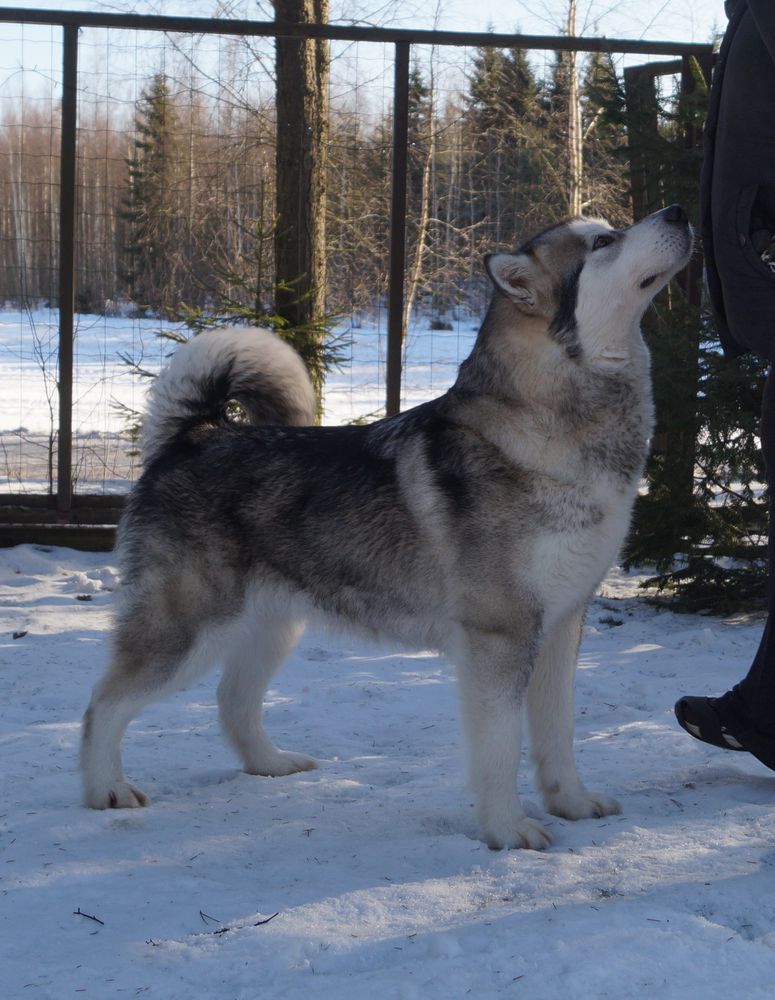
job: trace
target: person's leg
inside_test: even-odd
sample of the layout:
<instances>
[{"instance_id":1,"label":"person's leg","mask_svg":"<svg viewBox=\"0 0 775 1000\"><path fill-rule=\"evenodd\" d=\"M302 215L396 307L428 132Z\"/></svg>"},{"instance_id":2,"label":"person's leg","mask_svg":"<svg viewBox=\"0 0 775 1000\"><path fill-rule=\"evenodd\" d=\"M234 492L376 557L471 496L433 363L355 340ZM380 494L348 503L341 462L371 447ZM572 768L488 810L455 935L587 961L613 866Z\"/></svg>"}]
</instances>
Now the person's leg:
<instances>
[{"instance_id":1,"label":"person's leg","mask_svg":"<svg viewBox=\"0 0 775 1000\"><path fill-rule=\"evenodd\" d=\"M736 750L747 750L775 771L775 540L772 533L775 520L775 367L770 371L765 385L760 432L770 503L768 563L768 618L759 647L747 675L727 693L718 698L684 697L677 702L675 708L677 719L684 729L696 738L720 747Z\"/></svg>"},{"instance_id":2,"label":"person's leg","mask_svg":"<svg viewBox=\"0 0 775 1000\"><path fill-rule=\"evenodd\" d=\"M772 534L775 521L775 367L770 371L765 385L760 433L769 495L768 618L760 644L748 674L729 692L717 700L717 711L729 718L730 729L739 734L740 741L747 747L764 742L770 755L775 759L775 539Z\"/></svg>"}]
</instances>

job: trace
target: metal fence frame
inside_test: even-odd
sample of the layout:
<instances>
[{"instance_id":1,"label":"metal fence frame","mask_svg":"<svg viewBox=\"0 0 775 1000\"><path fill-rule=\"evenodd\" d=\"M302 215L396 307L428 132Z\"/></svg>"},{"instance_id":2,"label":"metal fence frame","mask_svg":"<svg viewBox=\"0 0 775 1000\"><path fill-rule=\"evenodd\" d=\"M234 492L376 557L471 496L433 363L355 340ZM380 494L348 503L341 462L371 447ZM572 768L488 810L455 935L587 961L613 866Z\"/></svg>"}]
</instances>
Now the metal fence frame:
<instances>
[{"instance_id":1,"label":"metal fence frame","mask_svg":"<svg viewBox=\"0 0 775 1000\"><path fill-rule=\"evenodd\" d=\"M598 52L678 57L678 61L658 64L653 74L680 72L688 80L690 57L696 58L709 78L713 54L712 45L654 41L560 36L458 32L187 17L49 10L0 7L0 23L59 25L63 33L63 95L61 111L59 273L59 402L57 492L52 496L6 494L0 497L0 545L42 540L86 547L111 548L114 530L103 526L115 523L123 497L74 496L72 482L72 396L75 272L78 34L80 28L95 27L150 31L262 37L290 37L394 44L392 167L387 333L386 412L390 415L399 412L402 361L407 191L407 143L411 45L512 48L582 52ZM55 520L57 525L39 523L47 519Z\"/></svg>"}]
</instances>

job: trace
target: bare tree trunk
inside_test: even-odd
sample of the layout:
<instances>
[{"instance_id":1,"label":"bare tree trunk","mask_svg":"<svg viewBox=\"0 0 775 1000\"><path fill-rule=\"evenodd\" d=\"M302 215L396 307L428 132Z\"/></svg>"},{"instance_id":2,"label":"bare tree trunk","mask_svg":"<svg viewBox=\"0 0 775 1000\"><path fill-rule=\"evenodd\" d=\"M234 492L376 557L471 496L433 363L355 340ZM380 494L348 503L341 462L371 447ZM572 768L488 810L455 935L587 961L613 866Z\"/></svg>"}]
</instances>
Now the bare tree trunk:
<instances>
[{"instance_id":1,"label":"bare tree trunk","mask_svg":"<svg viewBox=\"0 0 775 1000\"><path fill-rule=\"evenodd\" d=\"M276 171L277 182L275 252L276 293L275 304L279 315L294 327L321 320L325 314L326 255L325 250L326 172L328 130L328 91L329 57L327 41L314 39L276 38L276 100L277 122ZM328 18L328 0L273 0L276 21L295 23L325 23ZM312 374L317 390L321 388L323 371L313 369Z\"/></svg>"},{"instance_id":2,"label":"bare tree trunk","mask_svg":"<svg viewBox=\"0 0 775 1000\"><path fill-rule=\"evenodd\" d=\"M414 257L406 287L402 328L404 337L406 337L412 309L423 272L423 260L426 254L430 215L430 203L431 173L435 155L435 125L434 121L435 105L435 96L433 76L431 76L430 87L430 96L431 100L428 118L428 142L427 153L423 166L420 212L419 216L417 238Z\"/></svg>"},{"instance_id":3,"label":"bare tree trunk","mask_svg":"<svg viewBox=\"0 0 775 1000\"><path fill-rule=\"evenodd\" d=\"M577 52L568 52L568 127L567 131L569 171L568 190L568 211L571 216L580 215L582 207L582 181L583 173L581 109L579 89L578 56ZM576 33L577 9L577 0L568 0L567 35L572 38Z\"/></svg>"}]
</instances>

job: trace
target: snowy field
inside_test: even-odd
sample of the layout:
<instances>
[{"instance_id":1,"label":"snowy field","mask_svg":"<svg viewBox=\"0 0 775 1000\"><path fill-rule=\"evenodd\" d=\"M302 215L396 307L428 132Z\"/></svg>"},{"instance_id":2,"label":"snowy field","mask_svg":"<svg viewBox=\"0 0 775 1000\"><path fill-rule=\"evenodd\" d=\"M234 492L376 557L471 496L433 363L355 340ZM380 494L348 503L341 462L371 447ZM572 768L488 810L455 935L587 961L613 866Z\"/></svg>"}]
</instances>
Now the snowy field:
<instances>
[{"instance_id":1,"label":"snowy field","mask_svg":"<svg viewBox=\"0 0 775 1000\"><path fill-rule=\"evenodd\" d=\"M379 1000L661 998L772 1000L775 977L775 775L747 755L721 752L690 740L674 723L671 706L678 694L722 691L749 665L762 622L675 615L654 609L635 596L638 578L613 571L588 615L577 681L577 753L586 779L621 798L622 816L573 823L545 817L555 842L547 852L491 852L476 840L471 796L465 783L452 670L437 656L309 633L272 687L267 722L278 743L317 756L319 770L276 780L242 774L218 733L214 677L142 713L125 740L127 772L153 799L148 810L97 813L81 808L76 763L79 719L103 663L117 569L109 556L23 546L0 551L0 997L7 998L118 997ZM520 791L536 802L525 766Z\"/></svg>"},{"instance_id":2,"label":"snowy field","mask_svg":"<svg viewBox=\"0 0 775 1000\"><path fill-rule=\"evenodd\" d=\"M124 360L128 357L145 370L157 373L175 345L157 336L160 329L172 327L158 320L82 315L76 317L73 399L74 461L75 491L83 493L126 492L139 469L127 432L127 411L142 411L148 381L132 372ZM0 309L0 492L48 492L50 437L57 423L57 311L44 309L24 312ZM338 424L377 417L385 403L386 315L382 312L335 330L343 360L342 367L327 374L324 401L324 424ZM469 353L479 322L466 314L450 320L451 330L431 330L428 317L420 317L408 332L404 354L403 409L442 393L454 380L459 363Z\"/></svg>"}]
</instances>

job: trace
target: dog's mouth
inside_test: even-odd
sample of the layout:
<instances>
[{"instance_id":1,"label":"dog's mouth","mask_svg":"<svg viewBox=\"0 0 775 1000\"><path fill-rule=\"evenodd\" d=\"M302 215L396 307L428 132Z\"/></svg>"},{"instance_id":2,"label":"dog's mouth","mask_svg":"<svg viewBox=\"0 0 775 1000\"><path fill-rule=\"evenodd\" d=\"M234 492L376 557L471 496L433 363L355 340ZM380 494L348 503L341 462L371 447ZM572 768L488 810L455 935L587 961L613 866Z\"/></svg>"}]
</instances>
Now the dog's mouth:
<instances>
[{"instance_id":1,"label":"dog's mouth","mask_svg":"<svg viewBox=\"0 0 775 1000\"><path fill-rule=\"evenodd\" d=\"M670 249L676 254L672 262L663 259L667 266L661 270L651 273L647 272L643 279L638 282L639 290L645 290L656 284L661 287L687 265L690 259L694 244L694 234L691 227L687 222L682 246L676 246L677 240L673 241Z\"/></svg>"}]
</instances>

